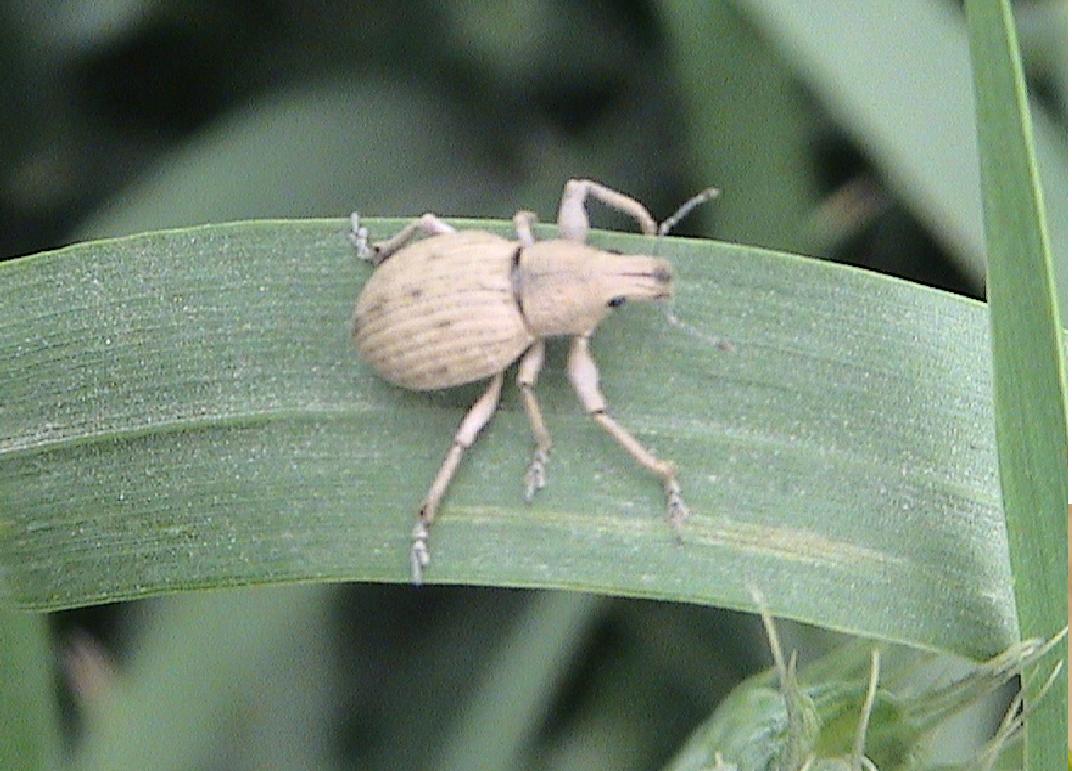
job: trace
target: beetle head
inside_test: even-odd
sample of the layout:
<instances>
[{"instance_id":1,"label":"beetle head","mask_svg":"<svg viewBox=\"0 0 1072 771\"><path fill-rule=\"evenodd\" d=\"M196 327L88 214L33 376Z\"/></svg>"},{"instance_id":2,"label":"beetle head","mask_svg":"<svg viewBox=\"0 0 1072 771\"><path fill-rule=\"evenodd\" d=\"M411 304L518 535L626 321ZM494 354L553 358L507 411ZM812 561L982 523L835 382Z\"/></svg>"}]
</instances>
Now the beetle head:
<instances>
[{"instance_id":1,"label":"beetle head","mask_svg":"<svg viewBox=\"0 0 1072 771\"><path fill-rule=\"evenodd\" d=\"M611 310L627 300L649 300L670 298L672 291L672 271L668 261L644 255L624 255L562 240L541 241L524 249L520 257L515 284L515 290L528 326L538 336L589 334Z\"/></svg>"}]
</instances>

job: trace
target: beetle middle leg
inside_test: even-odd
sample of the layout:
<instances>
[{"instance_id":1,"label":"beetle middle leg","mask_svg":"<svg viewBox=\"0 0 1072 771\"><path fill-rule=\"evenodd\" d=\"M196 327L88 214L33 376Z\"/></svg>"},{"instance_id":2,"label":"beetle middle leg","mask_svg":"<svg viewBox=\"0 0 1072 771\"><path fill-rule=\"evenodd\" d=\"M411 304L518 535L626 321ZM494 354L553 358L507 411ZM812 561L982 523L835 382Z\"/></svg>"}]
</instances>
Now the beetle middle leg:
<instances>
[{"instance_id":1,"label":"beetle middle leg","mask_svg":"<svg viewBox=\"0 0 1072 771\"><path fill-rule=\"evenodd\" d=\"M645 235L656 235L656 225L653 217L641 203L630 197L594 181L586 179L571 179L566 182L558 213L558 226L560 238L580 243L585 243L589 225L585 204L587 197L592 196L606 205L628 215L636 220Z\"/></svg>"},{"instance_id":2,"label":"beetle middle leg","mask_svg":"<svg viewBox=\"0 0 1072 771\"><path fill-rule=\"evenodd\" d=\"M667 520L676 531L690 514L683 499L674 464L658 458L645 448L623 427L607 414L605 399L599 388L599 377L598 370L589 350L587 336L573 337L568 360L568 377L589 415L605 430L642 466L662 479L667 501Z\"/></svg>"},{"instance_id":3,"label":"beetle middle leg","mask_svg":"<svg viewBox=\"0 0 1072 771\"><path fill-rule=\"evenodd\" d=\"M517 381L536 444L532 461L524 477L525 485L524 497L527 502L531 502L536 492L546 485L546 473L545 468L552 445L551 436L543 420L540 408L535 395L535 385L544 360L545 345L543 339L535 341L521 359L518 370Z\"/></svg>"},{"instance_id":4,"label":"beetle middle leg","mask_svg":"<svg viewBox=\"0 0 1072 771\"><path fill-rule=\"evenodd\" d=\"M435 517L439 505L459 465L465 450L472 446L477 436L493 415L499 401L504 374L500 372L491 379L486 389L465 415L454 437L453 442L431 486L419 511L418 520L412 532L411 567L413 584L421 584L423 569L429 564L430 558L428 546L429 529Z\"/></svg>"},{"instance_id":5,"label":"beetle middle leg","mask_svg":"<svg viewBox=\"0 0 1072 771\"><path fill-rule=\"evenodd\" d=\"M537 216L534 212L527 210L520 210L513 216L513 222L518 240L523 246L531 246L536 242L532 231L532 227L537 221Z\"/></svg>"},{"instance_id":6,"label":"beetle middle leg","mask_svg":"<svg viewBox=\"0 0 1072 771\"><path fill-rule=\"evenodd\" d=\"M517 382L536 444L532 460L524 478L525 487L524 498L526 502L531 502L536 492L546 485L546 471L545 467L552 444L551 436L544 423L539 405L535 395L535 386L544 361L545 345L543 339L536 339L522 357L518 366ZM527 210L520 210L514 216L513 221L518 240L524 246L531 246L536 242L531 229L537 219L535 213Z\"/></svg>"}]
</instances>

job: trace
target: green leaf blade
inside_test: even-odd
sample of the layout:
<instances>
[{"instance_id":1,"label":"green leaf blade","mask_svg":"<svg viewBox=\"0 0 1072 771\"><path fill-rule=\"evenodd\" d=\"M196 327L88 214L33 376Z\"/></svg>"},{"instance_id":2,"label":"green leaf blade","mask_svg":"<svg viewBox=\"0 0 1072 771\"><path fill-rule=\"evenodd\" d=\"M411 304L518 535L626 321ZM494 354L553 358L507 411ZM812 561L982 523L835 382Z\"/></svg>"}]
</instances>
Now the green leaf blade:
<instances>
[{"instance_id":1,"label":"green leaf blade","mask_svg":"<svg viewBox=\"0 0 1072 771\"><path fill-rule=\"evenodd\" d=\"M62 731L59 710L54 698L55 685L54 659L47 619L43 616L2 608L0 612L0 658L4 663L3 675L0 679L0 766L13 771L33 771L56 768L63 753Z\"/></svg>"},{"instance_id":2,"label":"green leaf blade","mask_svg":"<svg viewBox=\"0 0 1072 771\"><path fill-rule=\"evenodd\" d=\"M562 588L752 608L751 588L761 589L774 613L848 631L981 657L1008 646L1016 632L993 453L985 309L978 303L856 270L728 244L668 239L659 245L678 273L675 312L690 328L670 326L653 306L627 307L603 324L592 342L612 411L646 445L677 462L692 514L679 546L663 520L660 488L585 418L561 372L564 352L554 344L538 390L555 443L547 487L530 507L521 502L521 478L531 449L527 423L516 393L506 393L498 415L465 460L433 531L429 581ZM0 266L0 350L11 363L0 385L7 398L0 422L0 560L13 601L36 608L68 607L193 588L286 581L407 580L409 533L418 503L478 385L429 395L405 392L381 382L352 352L348 315L368 267L355 264L340 221L237 223L96 242ZM649 251L649 239L597 232L592 240L628 251ZM377 236L398 229L397 221L369 221ZM507 231L507 223L465 224Z\"/></svg>"},{"instance_id":3,"label":"green leaf blade","mask_svg":"<svg viewBox=\"0 0 1072 771\"><path fill-rule=\"evenodd\" d=\"M1067 567L1067 455L1066 378L1053 272L1024 81L1009 4L1000 0L974 0L966 5L974 70L984 209L989 255L987 277L992 338L997 446L1021 636L1025 639L1050 637L1067 623L1066 582L1054 580ZM1068 704L1064 700L1066 673L1062 675L1042 709L1029 719L1025 746L1026 768L1054 768L1063 761ZM1035 677L1028 696L1037 696L1042 677Z\"/></svg>"}]
</instances>

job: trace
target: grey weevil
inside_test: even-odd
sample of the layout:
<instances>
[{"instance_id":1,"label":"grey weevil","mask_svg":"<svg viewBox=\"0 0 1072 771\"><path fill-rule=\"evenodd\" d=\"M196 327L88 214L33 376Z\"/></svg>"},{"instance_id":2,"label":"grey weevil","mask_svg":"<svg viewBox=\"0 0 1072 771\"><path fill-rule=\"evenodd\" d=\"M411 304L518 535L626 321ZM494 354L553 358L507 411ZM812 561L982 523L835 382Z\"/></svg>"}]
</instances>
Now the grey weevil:
<instances>
[{"instance_id":1,"label":"grey weevil","mask_svg":"<svg viewBox=\"0 0 1072 771\"><path fill-rule=\"evenodd\" d=\"M607 314L626 300L669 299L673 281L670 263L663 259L603 250L585 244L589 226L585 203L589 196L635 219L644 235L656 235L656 223L645 207L631 197L588 179L569 179L565 185L558 213L558 239L537 242L531 231L537 215L523 209L513 217L516 241L483 231L460 231L428 212L389 239L369 245L367 231L353 213L349 237L359 256L376 266L357 299L352 318L352 335L361 356L388 382L416 391L441 389L489 378L486 389L464 416L446 456L423 501L412 533L411 566L413 583L420 583L429 561L429 529L463 455L492 416L499 401L505 370L518 361L517 382L535 441L535 450L524 479L524 497L527 502L546 484L546 468L552 443L534 392L544 358L546 337L570 336L567 376L588 415L641 465L661 479L666 497L668 521L676 530L688 515L673 462L657 458L607 413L607 403L599 387L599 374L589 349L589 338ZM662 234L692 208L718 192L708 189L688 202L658 230Z\"/></svg>"}]
</instances>

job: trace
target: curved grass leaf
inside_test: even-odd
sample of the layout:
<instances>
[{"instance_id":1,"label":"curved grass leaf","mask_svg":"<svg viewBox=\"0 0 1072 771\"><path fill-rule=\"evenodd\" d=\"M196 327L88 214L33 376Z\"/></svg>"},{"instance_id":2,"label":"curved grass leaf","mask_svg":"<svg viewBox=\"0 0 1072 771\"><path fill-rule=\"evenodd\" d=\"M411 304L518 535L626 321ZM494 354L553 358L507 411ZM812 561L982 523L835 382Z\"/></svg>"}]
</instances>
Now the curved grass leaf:
<instances>
[{"instance_id":1,"label":"curved grass leaf","mask_svg":"<svg viewBox=\"0 0 1072 771\"><path fill-rule=\"evenodd\" d=\"M903 193L912 209L961 260L961 267L981 290L984 276L986 248L978 200L979 173L973 133L972 76L964 18L953 5L939 0L902 0L896 3L844 3L831 0L803 3L788 0L739 0L740 7L782 50L793 67ZM1067 251L1065 132L1039 110L1035 121L1041 159L1042 185L1051 209L1050 236L1059 254ZM1064 293L1064 266L1059 266L1059 294Z\"/></svg>"},{"instance_id":2,"label":"curved grass leaf","mask_svg":"<svg viewBox=\"0 0 1072 771\"><path fill-rule=\"evenodd\" d=\"M986 312L978 303L866 272L723 243L666 238L658 247L677 267L676 313L689 327L669 326L655 306L625 307L602 325L593 342L611 409L644 443L677 462L693 513L679 546L662 520L662 492L584 416L562 375L563 351L554 345L538 390L556 443L546 488L531 507L521 500L521 478L531 450L527 422L514 389L460 471L433 531L429 581L568 588L750 608L752 587L764 593L773 613L842 630L980 657L1008 647L1016 629L993 443ZM370 268L355 261L339 220L250 222L161 232L73 246L0 265L0 486L0 576L10 601L29 608L63 608L188 589L272 582L344 580L407 581L410 528L418 504L477 386L430 394L409 393L384 384L354 356L348 333L349 309ZM595 232L592 241L630 251L651 251L649 238ZM368 222L375 235L392 233L400 221ZM506 223L468 223L506 232Z\"/></svg>"},{"instance_id":3,"label":"curved grass leaf","mask_svg":"<svg viewBox=\"0 0 1072 771\"><path fill-rule=\"evenodd\" d=\"M555 691L571 664L575 664L579 649L586 640L601 606L598 598L588 594L557 592L541 592L536 595L501 645L491 656L480 683L468 701L459 704L455 722L436 767L446 769L505 769L523 767L523 749L540 727L534 717L552 714Z\"/></svg>"}]
</instances>

